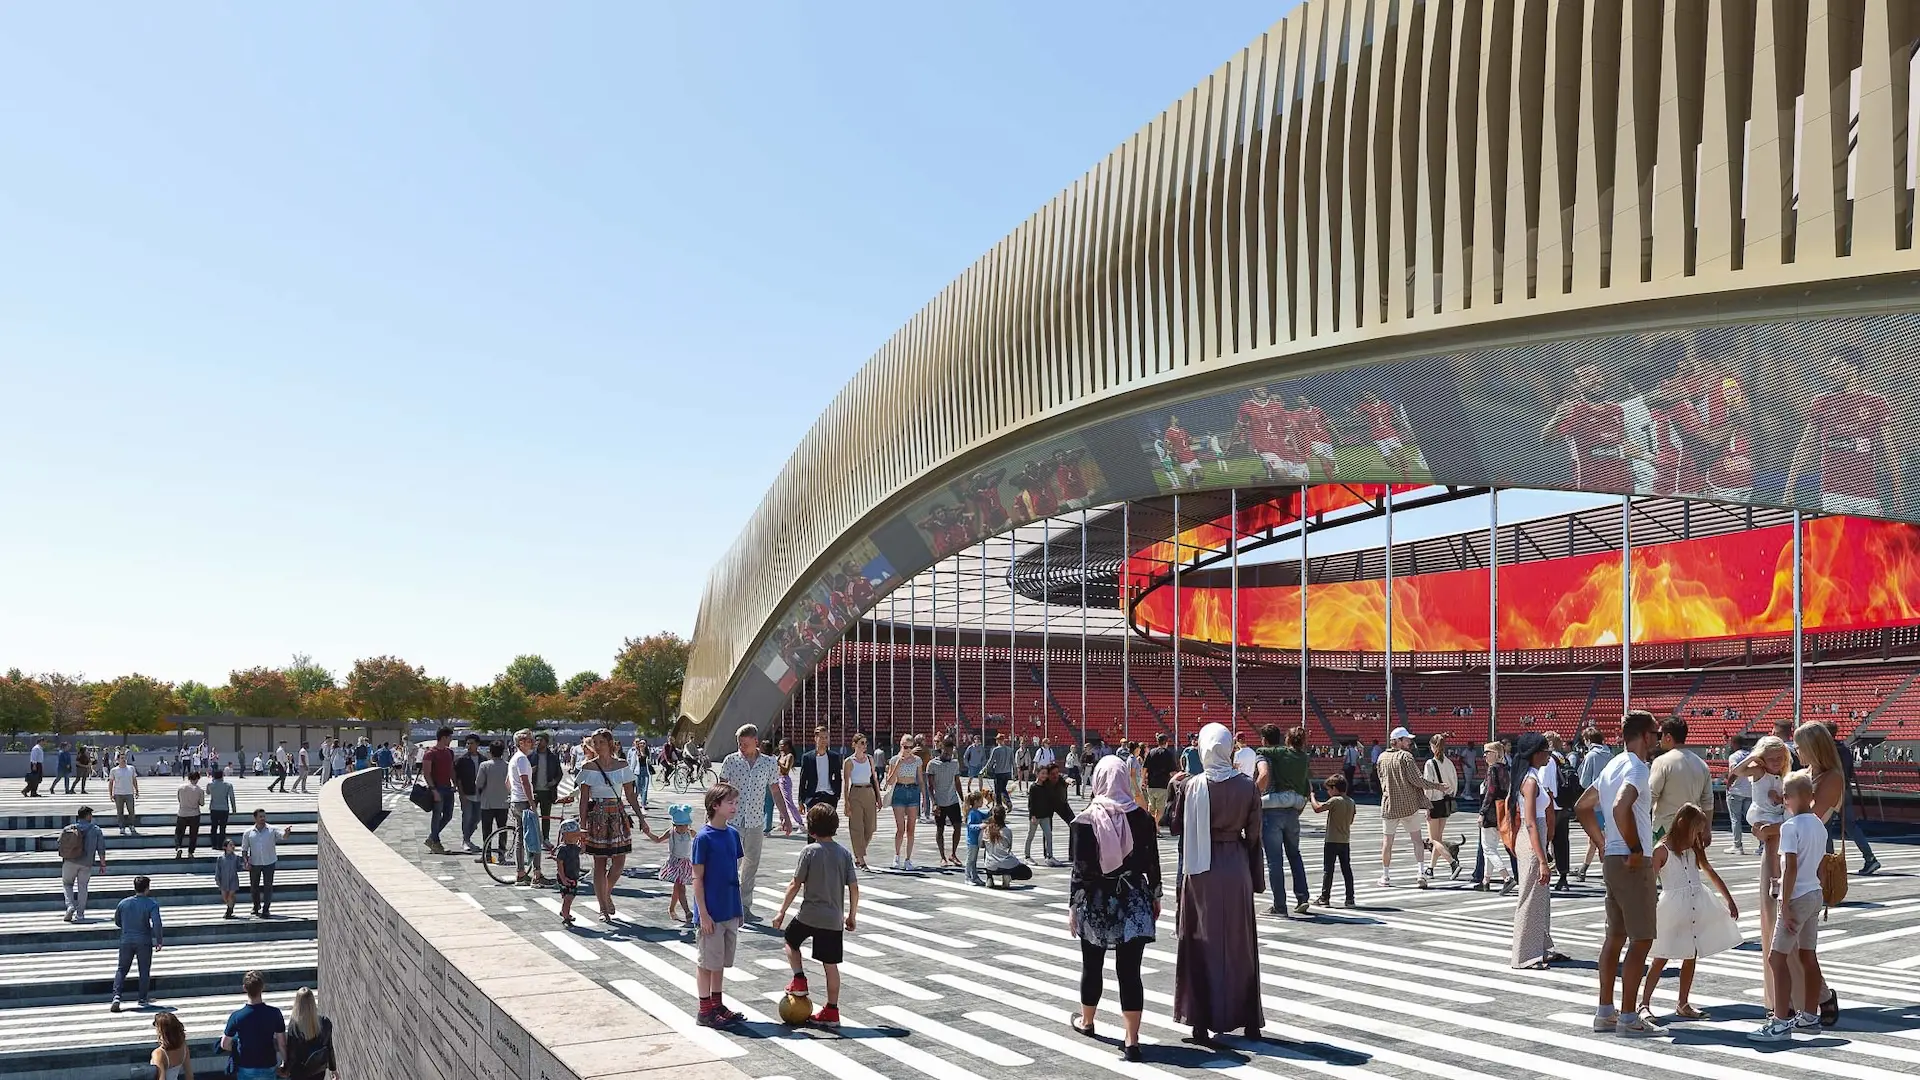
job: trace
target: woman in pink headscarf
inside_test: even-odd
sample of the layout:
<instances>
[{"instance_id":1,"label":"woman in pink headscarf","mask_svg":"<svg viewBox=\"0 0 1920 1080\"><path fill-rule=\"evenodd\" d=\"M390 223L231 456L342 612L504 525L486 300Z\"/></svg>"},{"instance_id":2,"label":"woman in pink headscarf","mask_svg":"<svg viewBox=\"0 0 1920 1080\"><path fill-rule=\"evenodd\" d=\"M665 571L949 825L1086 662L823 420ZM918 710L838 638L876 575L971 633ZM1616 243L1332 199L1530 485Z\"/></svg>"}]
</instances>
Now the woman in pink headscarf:
<instances>
[{"instance_id":1,"label":"woman in pink headscarf","mask_svg":"<svg viewBox=\"0 0 1920 1080\"><path fill-rule=\"evenodd\" d=\"M1121 1053L1126 1061L1139 1061L1139 1035L1144 999L1140 965L1146 945L1153 940L1161 908L1161 865L1157 850L1157 826L1150 812L1137 805L1131 791L1129 766L1116 756L1102 759L1093 772L1091 804L1073 821L1070 831L1072 854L1069 929L1081 939L1080 1014L1069 1019L1076 1032L1093 1037L1096 1008L1103 992L1103 971L1107 950L1113 949L1125 1032Z\"/></svg>"}]
</instances>

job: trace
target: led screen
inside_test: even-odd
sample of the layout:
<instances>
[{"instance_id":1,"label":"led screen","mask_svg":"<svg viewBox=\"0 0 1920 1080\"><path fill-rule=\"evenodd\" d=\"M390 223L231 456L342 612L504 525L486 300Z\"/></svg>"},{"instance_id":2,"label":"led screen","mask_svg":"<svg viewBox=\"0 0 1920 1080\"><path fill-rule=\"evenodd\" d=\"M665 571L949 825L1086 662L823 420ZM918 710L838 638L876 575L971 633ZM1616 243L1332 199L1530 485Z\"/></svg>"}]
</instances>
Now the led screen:
<instances>
[{"instance_id":1,"label":"led screen","mask_svg":"<svg viewBox=\"0 0 1920 1080\"><path fill-rule=\"evenodd\" d=\"M1633 641L1664 643L1785 633L1791 630L1791 526L1784 526L1634 548L1633 557ZM1906 525L1839 516L1809 521L1805 531L1804 626L1809 631L1843 631L1920 623L1920 530ZM1552 649L1619 644L1621 625L1620 554L1613 552L1503 566L1500 571L1499 644L1503 650ZM1396 652L1484 651L1488 646L1488 572L1484 568L1401 577L1394 582L1394 645ZM1376 652L1384 649L1385 584L1378 579L1308 586L1308 646L1314 650ZM1273 586L1239 590L1241 643L1296 650L1300 643L1299 587ZM1226 588L1195 588L1183 583L1180 598L1181 627L1187 639L1226 644L1230 639L1232 601ZM1143 597L1135 610L1138 623L1163 634L1172 626L1173 590L1162 587Z\"/></svg>"}]
</instances>

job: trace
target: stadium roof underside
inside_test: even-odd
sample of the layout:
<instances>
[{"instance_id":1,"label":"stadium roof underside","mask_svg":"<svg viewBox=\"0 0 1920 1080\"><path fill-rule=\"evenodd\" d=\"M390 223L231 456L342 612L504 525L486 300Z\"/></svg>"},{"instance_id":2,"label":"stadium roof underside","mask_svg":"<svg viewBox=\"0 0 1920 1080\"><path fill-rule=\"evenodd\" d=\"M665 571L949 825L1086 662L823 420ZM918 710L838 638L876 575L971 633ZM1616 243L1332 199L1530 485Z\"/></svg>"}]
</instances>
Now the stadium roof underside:
<instances>
[{"instance_id":1,"label":"stadium roof underside","mask_svg":"<svg viewBox=\"0 0 1920 1080\"><path fill-rule=\"evenodd\" d=\"M683 707L698 724L770 718L820 649L790 647L811 606L852 574L866 612L927 567L1013 526L1158 495L1315 482L1695 494L1718 502L1915 521L1920 507L1903 417L1920 408L1920 383L1905 376L1920 345L1920 252L1913 243L1918 16L1901 0L1860 0L1843 19L1800 5L1668 5L1364 0L1302 5L1218 68L975 262L875 354L825 409L709 579L696 626Z\"/></svg>"}]
</instances>

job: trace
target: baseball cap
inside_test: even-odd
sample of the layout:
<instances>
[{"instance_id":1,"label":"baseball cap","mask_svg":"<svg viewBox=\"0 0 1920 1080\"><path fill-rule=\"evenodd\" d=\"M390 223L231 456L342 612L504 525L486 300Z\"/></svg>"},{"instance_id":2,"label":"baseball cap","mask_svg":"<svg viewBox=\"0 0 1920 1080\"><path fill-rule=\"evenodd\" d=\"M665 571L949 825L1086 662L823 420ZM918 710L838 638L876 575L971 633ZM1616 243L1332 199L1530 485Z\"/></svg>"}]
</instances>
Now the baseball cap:
<instances>
[{"instance_id":1,"label":"baseball cap","mask_svg":"<svg viewBox=\"0 0 1920 1080\"><path fill-rule=\"evenodd\" d=\"M1402 739L1410 739L1415 736L1405 727L1397 727L1390 733L1389 741L1396 741Z\"/></svg>"}]
</instances>

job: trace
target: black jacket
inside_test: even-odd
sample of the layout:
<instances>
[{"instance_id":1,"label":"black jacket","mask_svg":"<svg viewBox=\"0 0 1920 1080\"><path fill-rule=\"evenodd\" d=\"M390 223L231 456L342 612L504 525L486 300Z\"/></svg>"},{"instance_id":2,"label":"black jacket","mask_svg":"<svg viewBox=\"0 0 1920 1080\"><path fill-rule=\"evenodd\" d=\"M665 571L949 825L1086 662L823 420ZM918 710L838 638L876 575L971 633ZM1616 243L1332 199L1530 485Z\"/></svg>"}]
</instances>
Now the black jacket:
<instances>
[{"instance_id":1,"label":"black jacket","mask_svg":"<svg viewBox=\"0 0 1920 1080\"><path fill-rule=\"evenodd\" d=\"M817 782L818 764L816 751L808 751L801 757L801 776L799 782L799 801L802 806L809 805L820 792ZM829 764L830 793L836 804L841 795L843 758L829 750L827 755Z\"/></svg>"},{"instance_id":2,"label":"black jacket","mask_svg":"<svg viewBox=\"0 0 1920 1080\"><path fill-rule=\"evenodd\" d=\"M479 755L468 755L464 753L454 759L454 778L456 789L463 798L477 798L475 789L478 766L487 759Z\"/></svg>"},{"instance_id":3,"label":"black jacket","mask_svg":"<svg viewBox=\"0 0 1920 1080\"><path fill-rule=\"evenodd\" d=\"M557 754L553 750L540 751L536 750L532 757L532 786L536 793L548 793L556 791L562 779L564 770Z\"/></svg>"}]
</instances>

